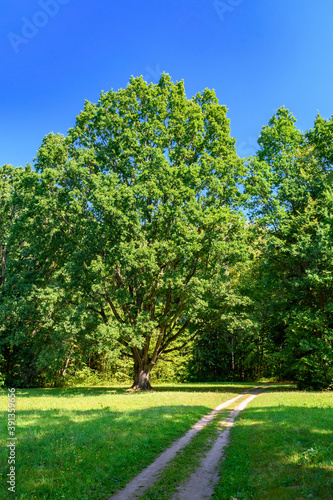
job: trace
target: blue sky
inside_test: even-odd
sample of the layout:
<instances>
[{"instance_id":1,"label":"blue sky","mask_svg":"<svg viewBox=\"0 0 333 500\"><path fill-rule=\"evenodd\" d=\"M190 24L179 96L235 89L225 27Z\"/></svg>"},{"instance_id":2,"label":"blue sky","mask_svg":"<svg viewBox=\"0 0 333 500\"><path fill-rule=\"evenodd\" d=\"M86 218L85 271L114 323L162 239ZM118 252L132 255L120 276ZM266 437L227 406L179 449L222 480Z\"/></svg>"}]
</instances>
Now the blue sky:
<instances>
[{"instance_id":1,"label":"blue sky","mask_svg":"<svg viewBox=\"0 0 333 500\"><path fill-rule=\"evenodd\" d=\"M146 80L156 82L161 71L169 73L173 80L184 79L187 96L191 96L207 87L215 89L220 102L228 107L232 133L242 154L253 154L259 132L279 106L285 105L296 116L300 130L310 129L318 112L328 119L333 113L333 32L332 28L333 0L321 0L317 3L313 0L169 0L127 0L123 1L89 0L12 0L2 7L0 49L1 63L0 94L2 118L0 124L0 164L24 165L32 161L45 134L52 131L65 133L72 126L86 99L96 102L101 91L125 87L131 75L143 75Z\"/></svg>"}]
</instances>

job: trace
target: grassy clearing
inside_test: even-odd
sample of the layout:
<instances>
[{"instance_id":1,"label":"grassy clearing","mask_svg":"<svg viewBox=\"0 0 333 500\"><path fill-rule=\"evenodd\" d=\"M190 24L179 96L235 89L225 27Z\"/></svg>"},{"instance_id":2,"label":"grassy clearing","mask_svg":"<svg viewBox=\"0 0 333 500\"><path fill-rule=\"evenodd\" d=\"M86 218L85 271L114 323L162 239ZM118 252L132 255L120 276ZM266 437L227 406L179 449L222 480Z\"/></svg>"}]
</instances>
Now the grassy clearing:
<instances>
[{"instance_id":1,"label":"grassy clearing","mask_svg":"<svg viewBox=\"0 0 333 500\"><path fill-rule=\"evenodd\" d=\"M124 387L79 388L71 389L16 390L17 428L17 457L16 496L17 500L27 499L32 500L59 499L101 500L122 487L144 467L151 463L171 442L180 437L199 419L220 403L243 391L253 384L164 384L151 393L127 393ZM6 476L8 472L7 459L7 449L4 445L7 437L6 419L2 417L0 460L1 465L0 498L8 498ZM7 391L1 391L0 408L4 415L7 411Z\"/></svg>"},{"instance_id":2,"label":"grassy clearing","mask_svg":"<svg viewBox=\"0 0 333 500\"><path fill-rule=\"evenodd\" d=\"M229 500L233 498L240 500L270 500L317 499L330 500L333 496L333 393L297 392L278 392L278 387L265 392L252 401L236 422L231 431L231 444L226 453L226 459L221 465L221 479L215 490L213 500Z\"/></svg>"}]
</instances>

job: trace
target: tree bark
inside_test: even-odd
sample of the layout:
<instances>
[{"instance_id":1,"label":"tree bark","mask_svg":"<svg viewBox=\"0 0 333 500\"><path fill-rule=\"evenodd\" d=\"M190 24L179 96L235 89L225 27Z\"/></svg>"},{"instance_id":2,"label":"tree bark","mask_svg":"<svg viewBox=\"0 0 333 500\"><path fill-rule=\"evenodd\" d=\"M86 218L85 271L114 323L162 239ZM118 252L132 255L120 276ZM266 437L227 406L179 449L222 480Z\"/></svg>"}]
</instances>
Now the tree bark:
<instances>
[{"instance_id":1,"label":"tree bark","mask_svg":"<svg viewBox=\"0 0 333 500\"><path fill-rule=\"evenodd\" d=\"M135 359L134 366L134 380L131 388L133 389L140 390L153 390L149 381L149 377L151 369L151 365L144 365L136 360Z\"/></svg>"},{"instance_id":2,"label":"tree bark","mask_svg":"<svg viewBox=\"0 0 333 500\"><path fill-rule=\"evenodd\" d=\"M1 283L3 286L5 282L5 278L6 260L6 243L5 245L1 247L1 265L2 269L1 276Z\"/></svg>"}]
</instances>

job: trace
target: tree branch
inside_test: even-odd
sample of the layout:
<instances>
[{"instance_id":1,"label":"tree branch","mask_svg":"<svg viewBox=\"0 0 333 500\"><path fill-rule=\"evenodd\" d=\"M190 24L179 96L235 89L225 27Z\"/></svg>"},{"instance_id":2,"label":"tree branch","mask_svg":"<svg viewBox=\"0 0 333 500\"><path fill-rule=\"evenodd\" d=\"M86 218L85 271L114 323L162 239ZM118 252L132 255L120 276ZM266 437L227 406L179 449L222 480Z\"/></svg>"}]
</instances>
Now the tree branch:
<instances>
[{"instance_id":1,"label":"tree branch","mask_svg":"<svg viewBox=\"0 0 333 500\"><path fill-rule=\"evenodd\" d=\"M190 323L190 320L187 320L177 333L175 334L166 341L164 345L160 348L159 353L163 353L168 345L179 337L187 327Z\"/></svg>"},{"instance_id":2,"label":"tree branch","mask_svg":"<svg viewBox=\"0 0 333 500\"><path fill-rule=\"evenodd\" d=\"M179 347L174 348L165 350L162 352L165 354L176 350L180 350L182 349L198 335L198 332L197 332L192 336L185 342Z\"/></svg>"},{"instance_id":3,"label":"tree branch","mask_svg":"<svg viewBox=\"0 0 333 500\"><path fill-rule=\"evenodd\" d=\"M105 288L105 298L110 306L113 312L113 313L118 321L123 324L125 323L125 321L121 319L121 318L115 307L110 298L107 290Z\"/></svg>"}]
</instances>

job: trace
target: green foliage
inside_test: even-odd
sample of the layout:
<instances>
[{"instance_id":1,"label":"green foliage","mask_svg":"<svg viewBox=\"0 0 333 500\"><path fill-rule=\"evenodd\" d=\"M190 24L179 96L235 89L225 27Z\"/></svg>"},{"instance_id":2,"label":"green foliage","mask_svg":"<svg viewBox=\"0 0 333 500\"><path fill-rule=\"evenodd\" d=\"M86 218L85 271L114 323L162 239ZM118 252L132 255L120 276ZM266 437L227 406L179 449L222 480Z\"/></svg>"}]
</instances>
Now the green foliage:
<instances>
[{"instance_id":1,"label":"green foliage","mask_svg":"<svg viewBox=\"0 0 333 500\"><path fill-rule=\"evenodd\" d=\"M247 192L251 196L249 206L252 211L252 216L262 236L257 240L260 253L257 275L259 280L257 291L258 314L262 327L262 335L266 337L275 361L275 371L288 379L298 380L299 388L321 389L333 387L333 320L331 302L333 287L333 262L332 243L333 227L332 158L333 120L324 120L318 117L312 130L302 135L295 127L295 120L289 112L282 107L263 129L259 141L260 148L257 155L248 165Z\"/></svg>"},{"instance_id":2,"label":"green foliage","mask_svg":"<svg viewBox=\"0 0 333 500\"><path fill-rule=\"evenodd\" d=\"M188 100L183 82L173 83L165 73L157 84L148 84L141 78L132 78L125 89L103 93L96 105L87 101L67 135L49 134L44 138L35 158L35 169L0 166L0 350L5 383L19 387L70 385L76 383L134 378L134 386L149 389L149 373L154 368L156 380L253 380L271 376L298 381L299 388L325 389L333 386L333 218L333 121L317 117L313 128L304 134L295 127L296 120L286 108L280 108L260 133L258 153L243 164L237 155L224 105L220 105L213 90L207 89ZM245 209L250 221L242 214L241 207Z\"/></svg>"},{"instance_id":3,"label":"green foliage","mask_svg":"<svg viewBox=\"0 0 333 500\"><path fill-rule=\"evenodd\" d=\"M97 104L87 103L66 137L50 134L44 138L35 163L36 171L24 178L22 195L24 208L15 221L12 232L17 251L10 268L15 285L8 283L11 308L11 340L11 349L17 349L19 373L28 350L34 352L31 372L38 373L36 383L62 377L71 364L80 370L92 354L101 350L119 355L118 341L124 354L133 358L135 369L135 384L147 388L148 382L142 380L161 358L174 350L173 344L178 338L191 339L184 333L189 327L195 335L195 326L203 322L212 296L222 294L228 280L227 268L242 258L245 221L234 208L240 196L237 183L243 170L232 140L225 107L219 104L214 92L206 89L191 99L186 98L183 82L172 83L169 76L163 74L158 84L147 85L142 78L132 78L126 88L102 94ZM22 383L30 385L28 374ZM26 341L27 351L21 352ZM217 307L213 314L221 315ZM209 310L211 320L217 320Z\"/></svg>"}]
</instances>

